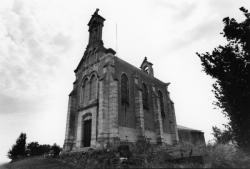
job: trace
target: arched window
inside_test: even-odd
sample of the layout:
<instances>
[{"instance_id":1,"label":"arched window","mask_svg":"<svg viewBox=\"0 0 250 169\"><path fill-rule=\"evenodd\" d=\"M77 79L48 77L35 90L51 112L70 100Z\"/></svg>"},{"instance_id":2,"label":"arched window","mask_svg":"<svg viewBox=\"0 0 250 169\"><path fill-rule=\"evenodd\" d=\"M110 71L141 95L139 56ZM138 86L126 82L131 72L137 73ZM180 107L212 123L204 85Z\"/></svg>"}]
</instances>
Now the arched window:
<instances>
[{"instance_id":1,"label":"arched window","mask_svg":"<svg viewBox=\"0 0 250 169\"><path fill-rule=\"evenodd\" d=\"M129 105L129 88L128 79L126 75L124 74L122 74L121 79L121 101L122 105Z\"/></svg>"},{"instance_id":2,"label":"arched window","mask_svg":"<svg viewBox=\"0 0 250 169\"><path fill-rule=\"evenodd\" d=\"M80 99L81 97L81 103L84 104L85 100L85 88L87 79L85 79L82 84L81 90L81 94Z\"/></svg>"},{"instance_id":3,"label":"arched window","mask_svg":"<svg viewBox=\"0 0 250 169\"><path fill-rule=\"evenodd\" d=\"M83 104L86 105L88 101L89 97L89 86L88 79L85 79L83 85L83 98L82 96L83 100Z\"/></svg>"},{"instance_id":4,"label":"arched window","mask_svg":"<svg viewBox=\"0 0 250 169\"><path fill-rule=\"evenodd\" d=\"M83 84L81 84L79 89L79 93L78 91L77 95L79 99L79 102L82 106L83 102ZM70 96L72 93L71 91Z\"/></svg>"},{"instance_id":5,"label":"arched window","mask_svg":"<svg viewBox=\"0 0 250 169\"><path fill-rule=\"evenodd\" d=\"M144 69L144 70L148 75L149 73L149 67L147 65Z\"/></svg>"},{"instance_id":6,"label":"arched window","mask_svg":"<svg viewBox=\"0 0 250 169\"><path fill-rule=\"evenodd\" d=\"M92 100L92 99L96 99L97 89L97 79L95 75L93 75L90 80L90 95L89 99Z\"/></svg>"},{"instance_id":7,"label":"arched window","mask_svg":"<svg viewBox=\"0 0 250 169\"><path fill-rule=\"evenodd\" d=\"M85 64L88 65L89 61L89 52L87 52L85 60Z\"/></svg>"},{"instance_id":8,"label":"arched window","mask_svg":"<svg viewBox=\"0 0 250 169\"><path fill-rule=\"evenodd\" d=\"M90 54L89 59L89 64L92 64L94 61L94 50L96 49L93 49L91 50L89 56Z\"/></svg>"},{"instance_id":9,"label":"arched window","mask_svg":"<svg viewBox=\"0 0 250 169\"><path fill-rule=\"evenodd\" d=\"M161 91L158 91L159 98L160 106L160 110L162 119L165 118L164 105L163 99L163 95Z\"/></svg>"},{"instance_id":10,"label":"arched window","mask_svg":"<svg viewBox=\"0 0 250 169\"><path fill-rule=\"evenodd\" d=\"M143 90L142 92L143 106L144 109L148 109L148 89L146 85L146 84L143 83L142 89L143 87L142 91Z\"/></svg>"}]
</instances>

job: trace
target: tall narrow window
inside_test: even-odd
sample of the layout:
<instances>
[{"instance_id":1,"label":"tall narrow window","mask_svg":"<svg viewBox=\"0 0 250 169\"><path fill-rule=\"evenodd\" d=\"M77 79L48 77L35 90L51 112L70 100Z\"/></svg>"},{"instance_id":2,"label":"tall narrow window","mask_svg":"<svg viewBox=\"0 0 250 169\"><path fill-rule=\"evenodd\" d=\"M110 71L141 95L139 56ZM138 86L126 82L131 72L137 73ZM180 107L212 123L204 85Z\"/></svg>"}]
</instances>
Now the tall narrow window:
<instances>
[{"instance_id":1,"label":"tall narrow window","mask_svg":"<svg viewBox=\"0 0 250 169\"><path fill-rule=\"evenodd\" d=\"M81 106L83 104L84 96L84 88L83 83L80 89L80 93L79 96Z\"/></svg>"},{"instance_id":2,"label":"tall narrow window","mask_svg":"<svg viewBox=\"0 0 250 169\"><path fill-rule=\"evenodd\" d=\"M122 113L120 117L121 119L121 123L123 126L127 126L127 112L129 105L129 82L127 76L124 74L122 74L121 79L121 107L122 111L121 111Z\"/></svg>"},{"instance_id":3,"label":"tall narrow window","mask_svg":"<svg viewBox=\"0 0 250 169\"><path fill-rule=\"evenodd\" d=\"M85 102L85 88L87 80L86 78L83 82L81 90L81 103L84 104Z\"/></svg>"},{"instance_id":4,"label":"tall narrow window","mask_svg":"<svg viewBox=\"0 0 250 169\"><path fill-rule=\"evenodd\" d=\"M148 109L148 89L146 85L146 84L143 83L143 90L142 95L143 103L143 107L144 109Z\"/></svg>"},{"instance_id":5,"label":"tall narrow window","mask_svg":"<svg viewBox=\"0 0 250 169\"><path fill-rule=\"evenodd\" d=\"M86 55L85 65L88 65L89 61L89 50Z\"/></svg>"},{"instance_id":6,"label":"tall narrow window","mask_svg":"<svg viewBox=\"0 0 250 169\"><path fill-rule=\"evenodd\" d=\"M128 79L126 75L124 74L122 74L121 79L121 99L122 105L129 105L129 90Z\"/></svg>"},{"instance_id":7,"label":"tall narrow window","mask_svg":"<svg viewBox=\"0 0 250 169\"><path fill-rule=\"evenodd\" d=\"M90 95L89 99L92 100L92 99L96 99L97 87L97 80L96 76L93 75L90 80Z\"/></svg>"},{"instance_id":8,"label":"tall narrow window","mask_svg":"<svg viewBox=\"0 0 250 169\"><path fill-rule=\"evenodd\" d=\"M86 105L88 101L89 95L89 86L88 79L85 79L83 85L83 104Z\"/></svg>"},{"instance_id":9,"label":"tall narrow window","mask_svg":"<svg viewBox=\"0 0 250 169\"><path fill-rule=\"evenodd\" d=\"M160 110L162 119L164 119L165 118L164 105L163 99L163 95L161 91L158 91L159 98L160 106Z\"/></svg>"}]
</instances>

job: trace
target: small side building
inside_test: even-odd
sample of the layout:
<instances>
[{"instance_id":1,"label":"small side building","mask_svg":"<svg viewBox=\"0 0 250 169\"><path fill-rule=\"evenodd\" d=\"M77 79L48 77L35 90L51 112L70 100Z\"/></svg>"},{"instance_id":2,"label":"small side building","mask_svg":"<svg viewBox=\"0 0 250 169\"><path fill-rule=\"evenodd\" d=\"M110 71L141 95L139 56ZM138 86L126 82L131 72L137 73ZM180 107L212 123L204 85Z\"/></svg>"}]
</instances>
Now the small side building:
<instances>
[{"instance_id":1,"label":"small side building","mask_svg":"<svg viewBox=\"0 0 250 169\"><path fill-rule=\"evenodd\" d=\"M205 145L205 143L204 132L203 132L200 130L198 130L186 127L179 125L177 125L179 140L180 143L190 143L196 146L201 145Z\"/></svg>"}]
</instances>

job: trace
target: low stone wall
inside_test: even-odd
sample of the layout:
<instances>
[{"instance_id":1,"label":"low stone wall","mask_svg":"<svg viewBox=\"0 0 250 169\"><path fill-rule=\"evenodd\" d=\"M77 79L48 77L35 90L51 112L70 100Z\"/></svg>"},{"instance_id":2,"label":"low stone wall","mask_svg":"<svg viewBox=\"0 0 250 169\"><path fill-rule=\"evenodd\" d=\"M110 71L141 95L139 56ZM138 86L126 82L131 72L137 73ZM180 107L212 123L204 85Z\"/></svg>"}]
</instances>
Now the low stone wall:
<instances>
[{"instance_id":1,"label":"low stone wall","mask_svg":"<svg viewBox=\"0 0 250 169\"><path fill-rule=\"evenodd\" d=\"M120 125L119 130L119 137L121 142L127 141L128 142L133 142L135 143L138 139L139 133L136 129L125 127L121 127ZM156 144L157 142L157 137L155 132L147 130L145 130L145 137L150 140L151 143ZM171 134L165 133L163 133L163 143L167 144L172 145Z\"/></svg>"},{"instance_id":2,"label":"low stone wall","mask_svg":"<svg viewBox=\"0 0 250 169\"><path fill-rule=\"evenodd\" d=\"M140 167L147 168L182 168L194 166L199 167L203 167L203 157L200 155L196 155L188 153L183 153L183 156L181 156L181 152L183 149L183 147L177 146L161 146L153 145L146 141L140 141L142 142L137 142L129 146L125 143L119 147L110 149L86 149L85 151L79 152L62 153L60 156L60 160L80 168L86 168L84 169L95 168L136 168Z\"/></svg>"},{"instance_id":3,"label":"low stone wall","mask_svg":"<svg viewBox=\"0 0 250 169\"><path fill-rule=\"evenodd\" d=\"M119 160L119 156L118 152L114 151L102 150L91 150L89 149L88 151L76 152L72 152L62 153L59 158L59 160L64 161L62 162L70 164L78 168L86 168L84 169L93 168L119 168L118 166L120 165Z\"/></svg>"}]
</instances>

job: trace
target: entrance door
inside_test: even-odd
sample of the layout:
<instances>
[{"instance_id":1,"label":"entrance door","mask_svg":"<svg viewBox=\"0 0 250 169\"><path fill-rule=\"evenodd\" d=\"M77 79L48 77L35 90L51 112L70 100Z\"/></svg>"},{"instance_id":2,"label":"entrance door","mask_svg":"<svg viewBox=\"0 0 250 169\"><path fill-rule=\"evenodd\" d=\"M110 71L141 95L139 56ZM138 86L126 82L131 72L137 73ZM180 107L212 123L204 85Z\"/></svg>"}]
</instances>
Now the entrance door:
<instances>
[{"instance_id":1,"label":"entrance door","mask_svg":"<svg viewBox=\"0 0 250 169\"><path fill-rule=\"evenodd\" d=\"M91 119L89 120L84 121L84 145L82 146L86 147L90 147L91 137Z\"/></svg>"}]
</instances>

